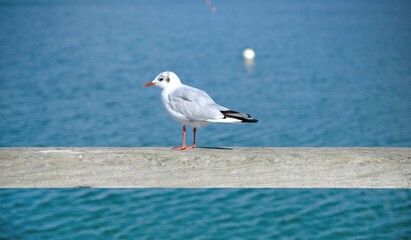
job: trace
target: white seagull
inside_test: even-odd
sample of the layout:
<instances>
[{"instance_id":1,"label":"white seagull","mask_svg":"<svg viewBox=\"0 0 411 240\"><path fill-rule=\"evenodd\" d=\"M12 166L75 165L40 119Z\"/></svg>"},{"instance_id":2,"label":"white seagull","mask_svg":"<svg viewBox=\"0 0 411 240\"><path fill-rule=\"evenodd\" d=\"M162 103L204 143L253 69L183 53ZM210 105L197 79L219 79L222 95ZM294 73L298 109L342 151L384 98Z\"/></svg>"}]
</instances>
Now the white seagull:
<instances>
[{"instance_id":1,"label":"white seagull","mask_svg":"<svg viewBox=\"0 0 411 240\"><path fill-rule=\"evenodd\" d=\"M171 150L182 150L196 147L195 141L196 133L196 128L204 127L211 123L239 123L244 122L255 123L259 121L253 118L248 114L237 112L216 104L210 96L204 91L182 84L179 78L175 73L168 71L159 74L154 80L143 85L143 87L146 87L154 85L162 89L161 98L163 106L168 114L175 120L183 125L183 140L182 147L175 147ZM193 145L187 146L185 145L186 125L193 127L194 138Z\"/></svg>"}]
</instances>

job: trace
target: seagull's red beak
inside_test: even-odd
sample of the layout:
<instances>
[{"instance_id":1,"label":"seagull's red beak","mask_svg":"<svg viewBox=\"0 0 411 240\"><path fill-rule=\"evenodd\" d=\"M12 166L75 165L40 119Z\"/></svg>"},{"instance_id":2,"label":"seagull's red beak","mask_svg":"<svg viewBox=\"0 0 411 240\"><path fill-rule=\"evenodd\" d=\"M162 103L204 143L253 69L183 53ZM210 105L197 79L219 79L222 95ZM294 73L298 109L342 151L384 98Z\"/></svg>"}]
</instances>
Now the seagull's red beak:
<instances>
[{"instance_id":1,"label":"seagull's red beak","mask_svg":"<svg viewBox=\"0 0 411 240\"><path fill-rule=\"evenodd\" d=\"M151 82L149 82L145 84L144 83L143 87L146 87L151 86L156 84L152 82Z\"/></svg>"}]
</instances>

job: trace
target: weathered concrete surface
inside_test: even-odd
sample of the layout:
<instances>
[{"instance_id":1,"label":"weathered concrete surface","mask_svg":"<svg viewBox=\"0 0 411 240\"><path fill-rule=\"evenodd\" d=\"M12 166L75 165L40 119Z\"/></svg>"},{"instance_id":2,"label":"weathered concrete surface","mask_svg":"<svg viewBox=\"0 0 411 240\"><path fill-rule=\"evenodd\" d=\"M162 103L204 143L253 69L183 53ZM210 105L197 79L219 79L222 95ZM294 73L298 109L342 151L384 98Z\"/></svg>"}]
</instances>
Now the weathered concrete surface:
<instances>
[{"instance_id":1,"label":"weathered concrete surface","mask_svg":"<svg viewBox=\"0 0 411 240\"><path fill-rule=\"evenodd\" d=\"M282 188L411 188L411 148L200 148L177 152L172 151L168 148L0 148L0 187L6 188L13 187L164 187L259 187Z\"/></svg>"}]
</instances>

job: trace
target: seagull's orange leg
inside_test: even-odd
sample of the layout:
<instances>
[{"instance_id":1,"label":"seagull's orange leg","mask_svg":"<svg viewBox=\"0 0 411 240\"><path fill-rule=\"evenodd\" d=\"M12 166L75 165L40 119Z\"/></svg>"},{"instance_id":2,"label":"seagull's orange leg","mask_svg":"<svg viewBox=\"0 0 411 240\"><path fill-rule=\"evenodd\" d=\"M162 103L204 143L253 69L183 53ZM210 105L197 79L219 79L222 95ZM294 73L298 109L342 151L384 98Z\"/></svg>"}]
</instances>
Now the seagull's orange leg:
<instances>
[{"instance_id":1,"label":"seagull's orange leg","mask_svg":"<svg viewBox=\"0 0 411 240\"><path fill-rule=\"evenodd\" d=\"M193 145L185 147L188 149L197 147L196 146L195 142L196 136L196 128L194 128L193 131L194 136Z\"/></svg>"},{"instance_id":2,"label":"seagull's orange leg","mask_svg":"<svg viewBox=\"0 0 411 240\"><path fill-rule=\"evenodd\" d=\"M180 150L185 150L187 148L185 144L186 129L184 124L183 126L183 142L182 147L175 147L171 149L176 151Z\"/></svg>"}]
</instances>

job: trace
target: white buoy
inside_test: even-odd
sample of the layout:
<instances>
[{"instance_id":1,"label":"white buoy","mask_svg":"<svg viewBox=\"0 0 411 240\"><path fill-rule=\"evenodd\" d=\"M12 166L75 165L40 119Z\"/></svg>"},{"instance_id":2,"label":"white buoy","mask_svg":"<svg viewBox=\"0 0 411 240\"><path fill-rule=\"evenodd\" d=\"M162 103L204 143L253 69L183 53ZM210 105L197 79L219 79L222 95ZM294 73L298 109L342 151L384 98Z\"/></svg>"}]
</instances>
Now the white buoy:
<instances>
[{"instance_id":1,"label":"white buoy","mask_svg":"<svg viewBox=\"0 0 411 240\"><path fill-rule=\"evenodd\" d=\"M245 60L253 60L255 57L255 52L250 48L248 48L243 51L243 56Z\"/></svg>"}]
</instances>

